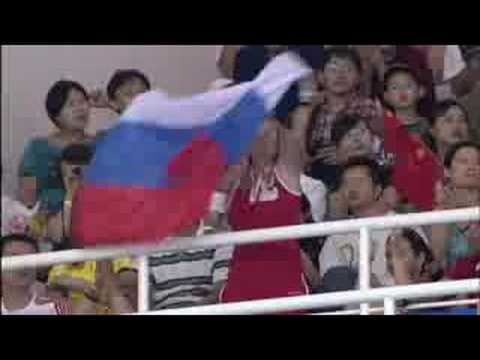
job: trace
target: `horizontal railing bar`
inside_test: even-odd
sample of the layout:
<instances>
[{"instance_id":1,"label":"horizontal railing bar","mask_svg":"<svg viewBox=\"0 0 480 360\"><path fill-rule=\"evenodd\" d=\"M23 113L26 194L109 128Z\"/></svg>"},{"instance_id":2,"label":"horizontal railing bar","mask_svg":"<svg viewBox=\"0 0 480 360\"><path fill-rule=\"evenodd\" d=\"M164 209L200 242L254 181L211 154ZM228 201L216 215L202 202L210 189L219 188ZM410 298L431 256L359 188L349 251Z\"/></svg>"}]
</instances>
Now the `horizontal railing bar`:
<instances>
[{"instance_id":1,"label":"horizontal railing bar","mask_svg":"<svg viewBox=\"0 0 480 360\"><path fill-rule=\"evenodd\" d=\"M332 306L338 306L368 302L382 301L387 297L397 300L402 299L408 299L423 298L427 294L432 297L472 293L476 293L480 292L480 279L469 279L471 280L448 281L424 284L389 287L366 290L359 290L331 293L261 300L250 301L193 307L181 309L176 309L146 312L141 315L245 315L292 312L309 310Z\"/></svg>"},{"instance_id":2,"label":"horizontal railing bar","mask_svg":"<svg viewBox=\"0 0 480 360\"><path fill-rule=\"evenodd\" d=\"M471 299L466 300L456 300L452 301L432 302L428 303L414 304L404 307L397 306L399 309L406 310L433 309L438 308L459 307L479 304L480 300ZM335 312L315 313L310 315L320 316L325 315L360 315L360 309L353 309L351 310L343 310ZM370 309L370 313L383 313L385 308L381 307L376 307Z\"/></svg>"},{"instance_id":3,"label":"horizontal railing bar","mask_svg":"<svg viewBox=\"0 0 480 360\"><path fill-rule=\"evenodd\" d=\"M462 209L428 212L400 215L395 215L310 224L236 232L232 232L189 238L174 238L166 240L158 244L121 246L97 248L78 249L30 255L9 257L2 258L2 270L10 270L35 267L46 267L58 264L64 264L85 261L111 259L128 256L139 256L162 252L181 251L189 249L201 249L244 244L261 243L272 241L282 241L293 238L308 238L326 235L345 233L352 233L358 231L363 227L368 227L369 231L379 230L389 228L394 228L466 221L480 221L480 206Z\"/></svg>"}]
</instances>

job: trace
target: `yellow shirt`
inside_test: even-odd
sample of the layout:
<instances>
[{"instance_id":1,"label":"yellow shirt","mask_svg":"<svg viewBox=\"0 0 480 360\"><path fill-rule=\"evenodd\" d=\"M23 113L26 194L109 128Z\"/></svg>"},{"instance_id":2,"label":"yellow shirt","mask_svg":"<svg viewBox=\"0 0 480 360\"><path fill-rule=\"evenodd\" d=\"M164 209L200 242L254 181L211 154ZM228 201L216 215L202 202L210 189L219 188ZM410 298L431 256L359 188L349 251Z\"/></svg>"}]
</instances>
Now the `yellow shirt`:
<instances>
[{"instance_id":1,"label":"yellow shirt","mask_svg":"<svg viewBox=\"0 0 480 360\"><path fill-rule=\"evenodd\" d=\"M79 264L69 264L53 266L51 270L50 269L48 283L51 285L55 285L59 276L66 276L86 281L90 284L94 285L96 281L96 261L87 261ZM114 273L118 273L123 270L130 269L136 269L136 266L134 262L131 258L121 258L119 259L113 260L113 269ZM70 296L73 303L76 304L80 299L84 299L85 295L79 291L71 291Z\"/></svg>"}]
</instances>

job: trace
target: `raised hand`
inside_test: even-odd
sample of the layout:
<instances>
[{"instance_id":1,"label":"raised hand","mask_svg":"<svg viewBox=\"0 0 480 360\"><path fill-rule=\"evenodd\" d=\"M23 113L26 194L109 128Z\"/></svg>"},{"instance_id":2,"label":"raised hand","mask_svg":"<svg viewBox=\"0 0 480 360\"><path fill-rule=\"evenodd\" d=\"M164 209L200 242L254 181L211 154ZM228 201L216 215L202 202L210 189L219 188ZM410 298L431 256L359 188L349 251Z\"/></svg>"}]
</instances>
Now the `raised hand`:
<instances>
[{"instance_id":1,"label":"raised hand","mask_svg":"<svg viewBox=\"0 0 480 360\"><path fill-rule=\"evenodd\" d=\"M92 90L89 94L90 105L95 108L111 108L110 104L109 103L107 94L101 89L97 88L97 89Z\"/></svg>"},{"instance_id":2,"label":"raised hand","mask_svg":"<svg viewBox=\"0 0 480 360\"><path fill-rule=\"evenodd\" d=\"M454 209L456 206L455 194L451 186L442 184L441 182L437 182L435 186L434 195L434 201L436 205L436 209Z\"/></svg>"},{"instance_id":3,"label":"raised hand","mask_svg":"<svg viewBox=\"0 0 480 360\"><path fill-rule=\"evenodd\" d=\"M338 163L337 158L336 147L334 146L330 146L322 148L318 151L316 156L315 158L320 160L324 163L328 165L335 165Z\"/></svg>"},{"instance_id":4,"label":"raised hand","mask_svg":"<svg viewBox=\"0 0 480 360\"><path fill-rule=\"evenodd\" d=\"M444 78L444 66L445 56L447 45L436 45L434 46L428 46L426 49L427 64L432 71L435 83L439 83L443 82Z\"/></svg>"},{"instance_id":5,"label":"raised hand","mask_svg":"<svg viewBox=\"0 0 480 360\"><path fill-rule=\"evenodd\" d=\"M329 214L330 219L339 219L346 218L348 214L348 207L347 202L341 192L337 191L329 194L328 198L329 210L328 208Z\"/></svg>"}]
</instances>

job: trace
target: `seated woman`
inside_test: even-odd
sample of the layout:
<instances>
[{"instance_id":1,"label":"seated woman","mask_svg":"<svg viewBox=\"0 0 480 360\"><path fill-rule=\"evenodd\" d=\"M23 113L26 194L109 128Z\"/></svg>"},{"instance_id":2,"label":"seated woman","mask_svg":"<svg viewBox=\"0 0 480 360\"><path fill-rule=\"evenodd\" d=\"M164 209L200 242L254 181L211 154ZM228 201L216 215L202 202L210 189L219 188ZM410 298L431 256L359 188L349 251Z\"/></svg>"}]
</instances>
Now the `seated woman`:
<instances>
[{"instance_id":1,"label":"seated woman","mask_svg":"<svg viewBox=\"0 0 480 360\"><path fill-rule=\"evenodd\" d=\"M397 286L434 282L439 280L442 276L441 272L434 273L433 262L433 256L432 252L424 240L415 230L408 228L404 228L394 232L388 239L385 250L385 254L387 261L387 267ZM431 302L438 301L438 299L428 298L415 299L414 303L423 302ZM404 300L397 303L402 307L407 306L412 301ZM407 312L412 314L423 313L423 311ZM403 314L407 311L401 310Z\"/></svg>"},{"instance_id":2,"label":"seated woman","mask_svg":"<svg viewBox=\"0 0 480 360\"><path fill-rule=\"evenodd\" d=\"M438 184L435 190L436 194L436 210L465 208L466 207L478 206L480 202L480 146L472 142L460 142L449 149L445 157L444 163L447 179L445 184ZM431 232L432 248L435 261L440 268L444 269L448 268L461 259L473 254L474 250L469 240L470 237L475 237L478 232L478 223L454 223L452 224L439 224L431 226Z\"/></svg>"},{"instance_id":3,"label":"seated woman","mask_svg":"<svg viewBox=\"0 0 480 360\"><path fill-rule=\"evenodd\" d=\"M73 144L65 147L61 154L59 167L64 191L63 207L54 214L49 214L47 220L46 239L50 242L53 249L63 249L67 248L71 245L70 236L70 217L72 202L75 192L79 185L82 178L82 174L84 169L89 163L93 155L90 147L85 144Z\"/></svg>"},{"instance_id":4,"label":"seated woman","mask_svg":"<svg viewBox=\"0 0 480 360\"><path fill-rule=\"evenodd\" d=\"M87 92L82 85L74 81L62 80L55 83L50 89L46 98L46 107L47 113L57 130L45 137L39 137L31 139L25 149L19 168L20 186L20 194L22 202L28 206L32 206L39 200L41 204L41 210L47 213L56 213L62 208L65 191L59 171L59 163L62 151L67 146L74 143L82 143L92 146L94 138L86 133L90 112L89 98Z\"/></svg>"},{"instance_id":5,"label":"seated woman","mask_svg":"<svg viewBox=\"0 0 480 360\"><path fill-rule=\"evenodd\" d=\"M432 265L433 263L433 256L431 251L424 239L413 229L405 228L395 232L387 239L386 248L387 269L392 276L396 285L407 285L428 282L432 282L434 278Z\"/></svg>"},{"instance_id":6,"label":"seated woman","mask_svg":"<svg viewBox=\"0 0 480 360\"><path fill-rule=\"evenodd\" d=\"M411 229L406 228L398 231L387 239L386 255L388 268L394 279L396 285L407 285L425 283L439 281L443 275L443 271L435 271L432 252L420 235ZM480 277L480 258L478 255L478 237L475 243L477 246L477 254L459 262L451 269L448 272L446 277L451 280ZM413 311L409 311L409 314L440 314L438 315L473 314L475 310L467 308L442 308L434 311L430 310ZM434 302L440 300L437 298L424 298L414 300L415 303L422 302ZM402 305L406 306L409 301L403 301Z\"/></svg>"}]
</instances>

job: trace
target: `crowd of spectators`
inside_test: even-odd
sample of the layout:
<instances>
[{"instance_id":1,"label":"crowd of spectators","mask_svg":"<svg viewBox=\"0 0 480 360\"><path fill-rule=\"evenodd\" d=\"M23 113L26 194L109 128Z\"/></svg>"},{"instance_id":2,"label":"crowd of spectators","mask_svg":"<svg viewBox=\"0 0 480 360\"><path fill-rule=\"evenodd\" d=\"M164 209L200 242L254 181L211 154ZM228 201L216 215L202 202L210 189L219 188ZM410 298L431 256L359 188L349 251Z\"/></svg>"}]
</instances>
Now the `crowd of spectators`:
<instances>
[{"instance_id":1,"label":"crowd of spectators","mask_svg":"<svg viewBox=\"0 0 480 360\"><path fill-rule=\"evenodd\" d=\"M354 219L430 210L455 209L480 205L480 145L476 142L480 115L463 104L463 98L476 90L480 81L480 46L447 45L443 46L336 46L241 45L219 47L217 65L222 76L206 90L213 91L254 79L271 58L286 50L294 50L310 58L314 68L313 76L293 85L262 128L250 150L238 165L228 167L213 197L209 214L189 234L218 233L347 219ZM2 229L1 256L12 256L71 249L78 246L70 234L72 204L83 174L94 155L95 149L109 133L109 128L90 134L86 132L92 107L109 108L120 116L136 96L150 90L152 86L147 76L137 69L119 69L113 74L106 88L89 91L77 81L61 79L55 82L46 95L45 113L56 128L51 134L29 139L19 165L17 198L2 196ZM149 258L150 282L150 309L157 310L190 306L358 289L359 234L353 233L308 239L294 238L279 242L153 254ZM137 308L137 264L131 257L108 261L89 261L44 268L2 272L2 314L117 314L134 312ZM478 221L372 232L371 244L371 287L378 287L480 277L480 227Z\"/></svg>"}]
</instances>

